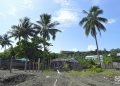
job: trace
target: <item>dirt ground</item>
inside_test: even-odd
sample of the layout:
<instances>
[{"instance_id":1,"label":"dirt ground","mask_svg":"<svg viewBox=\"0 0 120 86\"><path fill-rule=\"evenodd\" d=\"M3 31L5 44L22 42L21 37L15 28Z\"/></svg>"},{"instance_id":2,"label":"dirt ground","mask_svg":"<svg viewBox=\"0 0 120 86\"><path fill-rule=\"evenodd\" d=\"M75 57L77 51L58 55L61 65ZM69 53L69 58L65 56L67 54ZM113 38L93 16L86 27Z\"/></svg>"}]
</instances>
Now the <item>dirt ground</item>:
<instances>
[{"instance_id":1,"label":"dirt ground","mask_svg":"<svg viewBox=\"0 0 120 86\"><path fill-rule=\"evenodd\" d=\"M0 70L0 86L120 86L120 84L118 85L114 84L114 77L109 77L102 75L96 74L98 75L85 76L81 76L77 77L69 76L69 74L65 73L57 74L59 73L55 72L50 75L49 76L41 72L30 72L18 71L14 71L14 73L10 74L9 71L6 71Z\"/></svg>"}]
</instances>

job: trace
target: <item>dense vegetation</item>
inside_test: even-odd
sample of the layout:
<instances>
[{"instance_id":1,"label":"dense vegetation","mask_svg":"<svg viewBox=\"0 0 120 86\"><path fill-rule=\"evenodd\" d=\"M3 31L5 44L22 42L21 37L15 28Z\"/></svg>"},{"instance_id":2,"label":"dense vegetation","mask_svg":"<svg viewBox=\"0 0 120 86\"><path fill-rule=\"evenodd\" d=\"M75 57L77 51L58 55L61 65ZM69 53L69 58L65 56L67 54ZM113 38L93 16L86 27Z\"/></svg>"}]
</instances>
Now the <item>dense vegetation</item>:
<instances>
[{"instance_id":1,"label":"dense vegetation","mask_svg":"<svg viewBox=\"0 0 120 86\"><path fill-rule=\"evenodd\" d=\"M55 54L53 52L53 54L49 52L48 47L51 46L52 46L52 44L48 42L51 40L51 37L54 41L56 37L56 33L58 32L62 32L60 30L56 29L56 26L60 24L56 21L52 22L51 17L51 15L47 14L41 14L39 20L35 22L37 23L32 23L28 17L26 17L22 19L19 20L19 24L17 25L13 25L9 31L4 35L0 36L0 46L1 44L2 48L5 48L5 51L1 53L0 52L0 57L3 58L8 58L10 59L11 57L11 60L17 58L25 58L35 62L40 58L40 59L43 64L45 60L49 58L50 60L50 56L51 57L55 58L54 57ZM13 48L12 44L12 40L11 42L10 38L15 38L16 44ZM6 49L7 46L11 48ZM28 65L24 65L26 66ZM26 71L26 67L25 68Z\"/></svg>"}]
</instances>

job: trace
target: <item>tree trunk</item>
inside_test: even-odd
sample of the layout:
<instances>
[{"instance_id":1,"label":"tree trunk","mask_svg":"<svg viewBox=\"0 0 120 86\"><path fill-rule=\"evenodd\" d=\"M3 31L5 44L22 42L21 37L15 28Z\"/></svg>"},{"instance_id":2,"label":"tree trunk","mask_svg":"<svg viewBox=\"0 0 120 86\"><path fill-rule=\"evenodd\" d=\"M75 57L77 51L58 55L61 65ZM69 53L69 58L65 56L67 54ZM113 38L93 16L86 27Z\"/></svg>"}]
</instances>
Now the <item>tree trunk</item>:
<instances>
[{"instance_id":1,"label":"tree trunk","mask_svg":"<svg viewBox=\"0 0 120 86\"><path fill-rule=\"evenodd\" d=\"M27 68L27 60L26 58L25 65L24 71L26 72Z\"/></svg>"},{"instance_id":2,"label":"tree trunk","mask_svg":"<svg viewBox=\"0 0 120 86\"><path fill-rule=\"evenodd\" d=\"M40 58L38 58L38 72L40 69Z\"/></svg>"},{"instance_id":3,"label":"tree trunk","mask_svg":"<svg viewBox=\"0 0 120 86\"><path fill-rule=\"evenodd\" d=\"M29 73L31 69L31 61L29 61Z\"/></svg>"},{"instance_id":4,"label":"tree trunk","mask_svg":"<svg viewBox=\"0 0 120 86\"><path fill-rule=\"evenodd\" d=\"M12 58L11 56L10 65L10 73L12 73Z\"/></svg>"},{"instance_id":5,"label":"tree trunk","mask_svg":"<svg viewBox=\"0 0 120 86\"><path fill-rule=\"evenodd\" d=\"M37 73L38 67L38 63L36 61L35 63L36 69L35 67L36 71Z\"/></svg>"},{"instance_id":6,"label":"tree trunk","mask_svg":"<svg viewBox=\"0 0 120 86\"><path fill-rule=\"evenodd\" d=\"M33 62L33 73L34 71L34 60Z\"/></svg>"},{"instance_id":7,"label":"tree trunk","mask_svg":"<svg viewBox=\"0 0 120 86\"><path fill-rule=\"evenodd\" d=\"M43 54L42 65L42 72L45 67L44 63L45 59L45 44L43 42L44 51L43 49Z\"/></svg>"},{"instance_id":8,"label":"tree trunk","mask_svg":"<svg viewBox=\"0 0 120 86\"><path fill-rule=\"evenodd\" d=\"M100 67L102 67L101 62L100 56L99 53L99 49L97 39L96 35L95 34L95 39L97 50L97 55L98 61L100 65Z\"/></svg>"},{"instance_id":9,"label":"tree trunk","mask_svg":"<svg viewBox=\"0 0 120 86\"><path fill-rule=\"evenodd\" d=\"M49 61L48 66L50 70L51 62L51 58L49 58L48 63Z\"/></svg>"}]
</instances>

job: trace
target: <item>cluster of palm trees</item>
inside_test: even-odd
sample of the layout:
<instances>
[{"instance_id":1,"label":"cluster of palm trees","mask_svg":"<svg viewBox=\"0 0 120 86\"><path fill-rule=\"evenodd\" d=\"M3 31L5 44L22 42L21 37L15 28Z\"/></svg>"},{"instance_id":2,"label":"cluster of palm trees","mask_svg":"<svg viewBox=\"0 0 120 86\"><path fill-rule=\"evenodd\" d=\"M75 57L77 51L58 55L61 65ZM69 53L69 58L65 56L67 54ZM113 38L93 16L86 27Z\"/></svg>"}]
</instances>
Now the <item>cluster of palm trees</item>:
<instances>
[{"instance_id":1,"label":"cluster of palm trees","mask_svg":"<svg viewBox=\"0 0 120 86\"><path fill-rule=\"evenodd\" d=\"M53 22L51 20L51 15L47 14L42 14L41 16L40 14L40 18L37 22L36 20L36 23L32 23L28 17L23 18L25 19L21 19L19 20L19 24L17 25L13 25L11 30L7 32L8 33L2 36L0 36L0 45L3 46L1 47L6 49L6 46L11 46L9 45L13 46L12 45L10 38L15 38L16 41L18 39L19 50L20 49L23 42L24 41L35 41L36 39L38 40L37 43L39 40L39 44L37 45L42 44L41 48L43 45L43 52L47 51L47 46L50 46L51 44L47 42L52 38L54 41L56 37L56 33L58 32L62 32L55 27L60 24L57 21ZM43 56L45 57L45 53L42 54L44 54Z\"/></svg>"},{"instance_id":2,"label":"cluster of palm trees","mask_svg":"<svg viewBox=\"0 0 120 86\"><path fill-rule=\"evenodd\" d=\"M33 39L34 42L36 40L32 38L34 38L36 38L40 40L40 45L42 42L43 50L43 56L44 57L45 57L45 51L47 51L47 46L50 46L51 44L47 42L52 38L54 40L56 36L57 31L58 32L62 32L55 27L58 25L59 25L59 23L55 21L56 22L52 22L51 19L51 15L47 14L42 14L41 16L40 14L40 18L37 22L36 20L36 23L32 23L28 17L23 18L25 19L20 19L18 25L13 25L11 30L9 31L8 32L9 36L6 34L2 36L0 36L0 45L4 48L6 48L6 46L10 46L12 41L9 40L9 38L14 37L16 41L17 38L19 40L18 44L20 49L21 44L21 40L30 41L32 39ZM99 16L103 13L103 9L102 11L98 6L93 6L88 12L84 10L83 11L83 12L86 16L82 18L82 19L79 24L80 25L82 25L85 31L85 33L88 37L89 34L91 34L95 40L97 48L97 49L98 60L100 64L101 66L101 62L100 60L98 44L97 39L97 32L99 32L101 36L101 30L105 31L106 29L104 25L107 21L107 19ZM44 60L44 58L43 58L43 62Z\"/></svg>"}]
</instances>

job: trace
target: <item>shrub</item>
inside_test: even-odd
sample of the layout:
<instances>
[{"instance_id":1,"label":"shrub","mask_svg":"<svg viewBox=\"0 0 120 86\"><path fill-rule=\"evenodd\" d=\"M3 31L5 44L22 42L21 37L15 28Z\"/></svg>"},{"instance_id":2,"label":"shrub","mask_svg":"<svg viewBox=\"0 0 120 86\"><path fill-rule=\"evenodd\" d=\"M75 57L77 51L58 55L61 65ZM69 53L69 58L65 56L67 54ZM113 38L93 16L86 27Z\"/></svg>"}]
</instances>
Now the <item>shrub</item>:
<instances>
[{"instance_id":1,"label":"shrub","mask_svg":"<svg viewBox=\"0 0 120 86\"><path fill-rule=\"evenodd\" d=\"M99 67L98 65L93 65L90 67L90 71L93 71L99 73L104 71L100 68Z\"/></svg>"},{"instance_id":2,"label":"shrub","mask_svg":"<svg viewBox=\"0 0 120 86\"><path fill-rule=\"evenodd\" d=\"M70 69L69 64L65 63L63 66L64 71L69 71Z\"/></svg>"},{"instance_id":3,"label":"shrub","mask_svg":"<svg viewBox=\"0 0 120 86\"><path fill-rule=\"evenodd\" d=\"M97 68L96 71L98 73L102 72L104 71L100 68Z\"/></svg>"}]
</instances>

